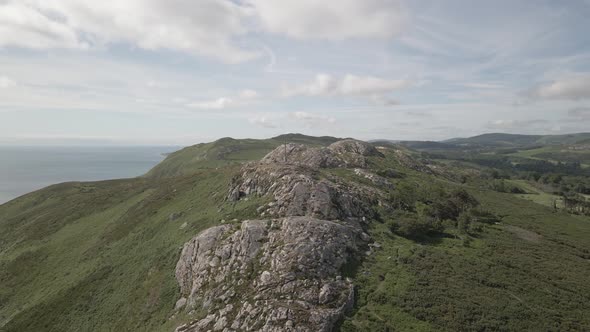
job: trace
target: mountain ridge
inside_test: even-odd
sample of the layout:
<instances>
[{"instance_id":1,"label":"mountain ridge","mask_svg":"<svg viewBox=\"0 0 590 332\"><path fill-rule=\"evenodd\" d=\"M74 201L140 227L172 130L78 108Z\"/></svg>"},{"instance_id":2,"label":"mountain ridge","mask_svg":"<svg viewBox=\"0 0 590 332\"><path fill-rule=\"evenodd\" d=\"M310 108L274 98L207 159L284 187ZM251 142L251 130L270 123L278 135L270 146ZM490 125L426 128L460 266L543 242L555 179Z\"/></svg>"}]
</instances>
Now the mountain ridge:
<instances>
[{"instance_id":1,"label":"mountain ridge","mask_svg":"<svg viewBox=\"0 0 590 332\"><path fill-rule=\"evenodd\" d=\"M499 169L439 158L398 144L369 144L356 141L294 136L311 144L284 143L284 139L254 140L227 139L195 145L170 156L153 173L133 179L53 185L0 205L0 330L13 331L145 330L158 331L197 329L202 325L211 329L256 330L260 328L305 329L321 320L309 321L313 311L331 313L327 330L350 331L388 329L427 331L482 330L539 330L551 325L558 329L583 330L590 326L584 307L590 290L585 278L590 272L587 264L590 233L590 219L581 213L582 202L567 209L553 200L558 198L536 188L543 183L493 173ZM236 272L215 274L228 277L223 285L203 272L217 269ZM190 243L211 243L211 251L191 254ZM222 248L258 248L253 258L246 259L236 251ZM313 276L319 263L334 267L318 279ZM285 288L292 272L301 283L292 289ZM228 302L205 300L227 293ZM202 236L212 229L220 230L217 237ZM253 285L258 292L250 293L239 285ZM310 250L295 251L297 243L307 245ZM550 173L541 173L549 181L558 181ZM201 275L207 283L194 282ZM573 178L573 184L579 184L582 178ZM511 162L497 165L515 167ZM347 300L354 291L354 301ZM256 294L269 295L255 299Z\"/></svg>"}]
</instances>

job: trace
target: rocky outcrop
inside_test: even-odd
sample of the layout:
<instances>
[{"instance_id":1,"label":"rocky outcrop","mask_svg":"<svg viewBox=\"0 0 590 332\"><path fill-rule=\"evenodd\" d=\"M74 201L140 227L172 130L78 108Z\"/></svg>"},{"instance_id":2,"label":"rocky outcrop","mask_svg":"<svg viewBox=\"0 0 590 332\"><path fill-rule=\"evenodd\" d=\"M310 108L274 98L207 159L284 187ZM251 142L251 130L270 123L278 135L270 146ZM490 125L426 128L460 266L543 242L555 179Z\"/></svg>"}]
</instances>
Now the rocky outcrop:
<instances>
[{"instance_id":1,"label":"rocky outcrop","mask_svg":"<svg viewBox=\"0 0 590 332\"><path fill-rule=\"evenodd\" d=\"M331 331L332 327L353 304L354 290L351 280L341 277L341 270L354 254L366 245L366 236L359 228L349 224L304 217L289 217L281 219L244 221L239 225L223 225L211 228L198 235L185 245L176 268L176 276L183 296L181 300L190 309L207 309L207 316L180 327L176 331L204 331L208 330L247 331Z\"/></svg>"},{"instance_id":2,"label":"rocky outcrop","mask_svg":"<svg viewBox=\"0 0 590 332\"><path fill-rule=\"evenodd\" d=\"M381 156L381 153L368 143L354 140L343 140L326 147L318 148L295 144L289 144L278 147L259 162L246 165L232 183L228 196L229 201L236 201L245 196L252 195L262 196L271 195L275 200L259 209L263 217L306 216L330 220L345 220L351 218L366 218L372 216L372 207L379 202L379 192L374 188L340 180L336 177L322 176L320 169L328 168L366 167L369 156Z\"/></svg>"},{"instance_id":3,"label":"rocky outcrop","mask_svg":"<svg viewBox=\"0 0 590 332\"><path fill-rule=\"evenodd\" d=\"M230 189L228 198L233 201L237 200L249 195L255 195L259 196L270 195L274 200L268 204L259 208L262 217L307 216L330 220L345 220L351 218L364 218L372 216L372 207L379 202L379 192L373 188L339 180L335 177L331 179L321 177L318 171L312 168L293 165L273 164L261 164L246 165L235 179Z\"/></svg>"},{"instance_id":4,"label":"rocky outcrop","mask_svg":"<svg viewBox=\"0 0 590 332\"><path fill-rule=\"evenodd\" d=\"M177 310L186 310L193 314L204 313L193 321L177 328L177 331L330 331L352 305L354 300L354 288L351 280L342 276L342 269L355 258L360 258L368 248L369 236L362 231L365 223L373 217L373 207L380 203L381 193L378 188L340 179L321 170L327 168L357 168L356 174L383 185L389 185L387 180L364 170L370 157L381 156L380 152L367 143L353 140L344 140L322 148L291 144L281 146L271 152L259 162L247 164L233 180L227 198L230 203L251 195L271 197L271 202L259 207L260 220L248 220L237 224L216 226L203 232L184 245L176 270L176 276L183 297L177 301Z\"/></svg>"},{"instance_id":5,"label":"rocky outcrop","mask_svg":"<svg viewBox=\"0 0 590 332\"><path fill-rule=\"evenodd\" d=\"M354 171L356 175L360 176L369 180L374 184L380 187L385 187L389 188L393 187L392 183L390 181L383 177L375 174L364 169L356 168Z\"/></svg>"},{"instance_id":6,"label":"rocky outcrop","mask_svg":"<svg viewBox=\"0 0 590 332\"><path fill-rule=\"evenodd\" d=\"M327 147L311 147L300 144L287 144L279 147L271 152L262 159L261 163L300 165L315 168L359 167L363 168L367 166L367 157L374 156L381 156L381 153L373 146L365 142L349 139L336 142Z\"/></svg>"}]
</instances>

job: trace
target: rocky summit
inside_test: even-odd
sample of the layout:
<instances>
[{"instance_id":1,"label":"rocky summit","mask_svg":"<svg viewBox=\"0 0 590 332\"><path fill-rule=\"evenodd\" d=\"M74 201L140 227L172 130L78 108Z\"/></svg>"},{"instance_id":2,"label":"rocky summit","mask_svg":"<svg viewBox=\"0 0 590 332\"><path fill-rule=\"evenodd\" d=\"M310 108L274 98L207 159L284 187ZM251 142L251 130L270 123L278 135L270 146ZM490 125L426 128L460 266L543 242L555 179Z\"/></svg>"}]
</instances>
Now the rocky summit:
<instances>
[{"instance_id":1,"label":"rocky summit","mask_svg":"<svg viewBox=\"0 0 590 332\"><path fill-rule=\"evenodd\" d=\"M342 182L336 177L323 177L321 170L327 168L356 168L356 173L374 181L383 182L387 181L365 170L368 156L381 156L380 152L368 143L354 140L343 140L326 147L311 147L295 144L279 146L260 161L247 164L232 182L228 191L227 201L237 201L253 196L268 196L272 201L257 208L262 219L242 221L238 224L225 224L205 230L185 244L176 267L176 276L182 296L177 303L177 309L192 312L204 312L204 317L178 327L179 332L200 331L331 331L342 317L354 305L354 286L351 279L342 276L343 269L361 257L371 243L371 238L362 230L369 219L373 218L373 207L382 204L382 192L374 187Z\"/></svg>"}]
</instances>

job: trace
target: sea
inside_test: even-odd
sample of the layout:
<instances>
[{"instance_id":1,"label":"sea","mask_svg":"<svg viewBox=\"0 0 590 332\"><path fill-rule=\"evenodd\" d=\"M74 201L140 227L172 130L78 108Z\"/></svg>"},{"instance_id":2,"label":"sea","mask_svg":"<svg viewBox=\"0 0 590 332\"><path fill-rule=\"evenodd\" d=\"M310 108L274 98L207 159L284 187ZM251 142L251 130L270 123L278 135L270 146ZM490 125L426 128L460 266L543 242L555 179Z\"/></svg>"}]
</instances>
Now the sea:
<instances>
[{"instance_id":1,"label":"sea","mask_svg":"<svg viewBox=\"0 0 590 332\"><path fill-rule=\"evenodd\" d=\"M164 159L167 154L179 149L181 147L156 146L110 147L89 147L69 146L65 147L31 146L0 146L0 205L22 195L45 187L54 184L71 181L90 181L136 177L144 174L154 166Z\"/></svg>"}]
</instances>

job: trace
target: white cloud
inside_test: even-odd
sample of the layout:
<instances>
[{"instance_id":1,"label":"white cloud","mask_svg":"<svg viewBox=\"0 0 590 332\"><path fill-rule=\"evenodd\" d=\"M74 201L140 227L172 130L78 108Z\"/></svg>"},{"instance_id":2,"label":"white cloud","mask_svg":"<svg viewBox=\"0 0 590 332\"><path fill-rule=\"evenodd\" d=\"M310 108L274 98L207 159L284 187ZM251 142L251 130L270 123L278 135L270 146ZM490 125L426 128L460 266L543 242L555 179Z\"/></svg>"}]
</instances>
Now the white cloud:
<instances>
[{"instance_id":1,"label":"white cloud","mask_svg":"<svg viewBox=\"0 0 590 332\"><path fill-rule=\"evenodd\" d=\"M192 108L208 110L223 109L224 109L233 104L234 104L234 102L231 98L221 97L216 99L207 101L195 102L187 104L188 107Z\"/></svg>"},{"instance_id":2,"label":"white cloud","mask_svg":"<svg viewBox=\"0 0 590 332\"><path fill-rule=\"evenodd\" d=\"M9 0L0 2L0 46L13 46L37 49L52 48L56 47L65 48L84 48L88 46L78 39L77 33L69 26L65 22L62 16L41 6L41 2L25 0L17 1Z\"/></svg>"},{"instance_id":3,"label":"white cloud","mask_svg":"<svg viewBox=\"0 0 590 332\"><path fill-rule=\"evenodd\" d=\"M493 83L488 83L470 82L472 83L467 83L461 84L465 87L476 89L491 89L493 90L498 89L502 89L505 87L501 84Z\"/></svg>"},{"instance_id":4,"label":"white cloud","mask_svg":"<svg viewBox=\"0 0 590 332\"><path fill-rule=\"evenodd\" d=\"M337 121L335 118L322 115L314 114L306 112L294 112L289 114L290 118L304 123L307 127L317 127L322 126L328 124L333 124Z\"/></svg>"},{"instance_id":5,"label":"white cloud","mask_svg":"<svg viewBox=\"0 0 590 332\"><path fill-rule=\"evenodd\" d=\"M312 82L294 87L288 87L284 88L283 95L288 97L301 95L308 96L359 96L368 97L374 100L384 99L381 96L409 86L410 82L406 80L390 80L369 76L363 77L349 74L340 79L337 79L330 75L324 74L318 74Z\"/></svg>"},{"instance_id":6,"label":"white cloud","mask_svg":"<svg viewBox=\"0 0 590 332\"><path fill-rule=\"evenodd\" d=\"M577 108L569 109L567 115L574 121L584 122L585 121L590 121L590 107L579 107Z\"/></svg>"},{"instance_id":7,"label":"white cloud","mask_svg":"<svg viewBox=\"0 0 590 332\"><path fill-rule=\"evenodd\" d=\"M486 128L490 129L499 130L515 130L520 131L541 125L545 125L549 123L549 121L541 119L533 119L529 120L497 120L491 121L487 123Z\"/></svg>"},{"instance_id":8,"label":"white cloud","mask_svg":"<svg viewBox=\"0 0 590 332\"><path fill-rule=\"evenodd\" d=\"M0 88L8 88L13 87L17 85L15 81L8 77L4 76L0 76Z\"/></svg>"},{"instance_id":9,"label":"white cloud","mask_svg":"<svg viewBox=\"0 0 590 332\"><path fill-rule=\"evenodd\" d=\"M399 32L406 16L400 2L396 0L350 0L328 1L306 0L248 0L247 2L253 6L263 28L268 31L278 34L284 34L291 37L302 39L319 39L340 40L350 38L388 38Z\"/></svg>"},{"instance_id":10,"label":"white cloud","mask_svg":"<svg viewBox=\"0 0 590 332\"><path fill-rule=\"evenodd\" d=\"M270 120L268 116L255 116L257 117L250 118L249 121L252 124L266 128L276 128L277 126L275 123Z\"/></svg>"},{"instance_id":11,"label":"white cloud","mask_svg":"<svg viewBox=\"0 0 590 332\"><path fill-rule=\"evenodd\" d=\"M257 57L259 53L234 46L234 38L247 32L244 22L251 14L247 8L228 0L201 0L197 1L183 0L127 0L123 1L113 0L96 1L92 0L9 0L0 2L0 46L13 46L40 49L49 48L81 48L96 47L123 42L148 50L168 49L217 58L230 63L240 62Z\"/></svg>"},{"instance_id":12,"label":"white cloud","mask_svg":"<svg viewBox=\"0 0 590 332\"><path fill-rule=\"evenodd\" d=\"M590 98L590 74L577 74L559 79L547 84L545 84L531 90L527 93L530 97L544 99L562 99L577 100Z\"/></svg>"},{"instance_id":13,"label":"white cloud","mask_svg":"<svg viewBox=\"0 0 590 332\"><path fill-rule=\"evenodd\" d=\"M253 90L247 89L243 90L239 93L239 98L244 99L254 99L259 97L259 96L258 92Z\"/></svg>"},{"instance_id":14,"label":"white cloud","mask_svg":"<svg viewBox=\"0 0 590 332\"><path fill-rule=\"evenodd\" d=\"M342 0L338 2L307 0L247 0L240 2L229 0L102 0L1 0L0 5L0 47L20 47L36 49L64 48L69 49L91 49L122 43L148 50L171 50L216 58L229 63L236 63L254 59L264 53L264 47L253 50L243 46L247 34L259 29L264 31L302 39L313 38L338 40L352 38L390 37L398 32L405 16L397 0Z\"/></svg>"},{"instance_id":15,"label":"white cloud","mask_svg":"<svg viewBox=\"0 0 590 332\"><path fill-rule=\"evenodd\" d=\"M225 109L229 107L243 106L248 104L252 102L259 97L258 91L247 89L241 91L234 97L221 97L213 100L199 101L188 103L186 106L190 108L193 108L205 110L212 110Z\"/></svg>"}]
</instances>

